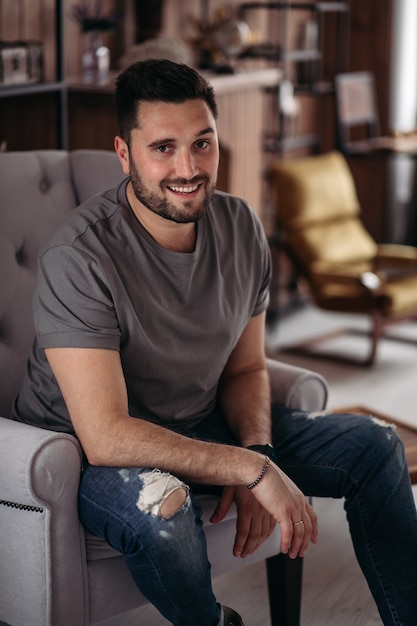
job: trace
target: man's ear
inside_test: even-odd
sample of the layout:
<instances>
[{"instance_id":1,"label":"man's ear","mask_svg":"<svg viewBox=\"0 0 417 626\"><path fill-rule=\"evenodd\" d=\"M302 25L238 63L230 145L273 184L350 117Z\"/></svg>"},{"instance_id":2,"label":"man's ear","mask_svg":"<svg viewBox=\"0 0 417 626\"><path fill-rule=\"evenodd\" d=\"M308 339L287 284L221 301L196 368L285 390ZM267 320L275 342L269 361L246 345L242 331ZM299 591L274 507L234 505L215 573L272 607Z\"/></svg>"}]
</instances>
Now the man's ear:
<instances>
[{"instance_id":1,"label":"man's ear","mask_svg":"<svg viewBox=\"0 0 417 626\"><path fill-rule=\"evenodd\" d=\"M122 166L123 171L126 175L130 173L129 150L126 143L120 136L116 136L114 141L114 145L115 151L117 155Z\"/></svg>"}]
</instances>

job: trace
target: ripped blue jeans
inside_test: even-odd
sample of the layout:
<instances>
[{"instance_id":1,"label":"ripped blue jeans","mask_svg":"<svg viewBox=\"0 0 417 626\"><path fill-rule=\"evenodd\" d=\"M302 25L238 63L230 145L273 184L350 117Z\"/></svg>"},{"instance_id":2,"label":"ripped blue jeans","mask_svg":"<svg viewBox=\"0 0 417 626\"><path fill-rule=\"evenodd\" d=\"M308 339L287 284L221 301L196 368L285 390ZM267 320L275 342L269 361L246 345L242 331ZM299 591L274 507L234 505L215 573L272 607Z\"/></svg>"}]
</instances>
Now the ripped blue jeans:
<instances>
[{"instance_id":1,"label":"ripped blue jeans","mask_svg":"<svg viewBox=\"0 0 417 626\"><path fill-rule=\"evenodd\" d=\"M325 412L310 414L274 404L272 408L273 438L277 463L308 496L343 498L356 555L378 607L383 623L387 626L412 626L417 618L417 517L402 444L394 430L366 416L348 415L333 415ZM160 502L181 484L175 477L143 468L118 468L92 467L87 464L82 475L79 492L79 511L82 524L92 533L107 540L110 545L124 554L126 563L139 589L171 623L177 626L217 626L222 624L221 609L213 593L204 533L200 517L201 511L194 494L204 492L204 486L185 486L184 504L173 515L161 516ZM187 435L197 438L231 444L235 441L222 416L216 411Z\"/></svg>"}]
</instances>

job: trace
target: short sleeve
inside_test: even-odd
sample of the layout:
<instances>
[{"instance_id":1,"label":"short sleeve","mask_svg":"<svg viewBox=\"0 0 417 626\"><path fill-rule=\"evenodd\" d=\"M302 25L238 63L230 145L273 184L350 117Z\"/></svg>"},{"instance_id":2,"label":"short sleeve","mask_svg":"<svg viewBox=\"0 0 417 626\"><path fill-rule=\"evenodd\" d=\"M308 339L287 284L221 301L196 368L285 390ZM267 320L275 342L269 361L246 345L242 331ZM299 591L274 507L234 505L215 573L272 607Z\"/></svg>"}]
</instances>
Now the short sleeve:
<instances>
[{"instance_id":1,"label":"short sleeve","mask_svg":"<svg viewBox=\"0 0 417 626\"><path fill-rule=\"evenodd\" d=\"M40 257L38 279L34 300L34 319L39 344L41 348L54 347L79 347L102 348L120 350L120 331L112 297L104 271L94 258L82 251L70 246L60 245L49 249Z\"/></svg>"},{"instance_id":2,"label":"short sleeve","mask_svg":"<svg viewBox=\"0 0 417 626\"><path fill-rule=\"evenodd\" d=\"M268 307L270 299L270 286L272 275L272 265L270 247L268 242L262 225L258 217L255 214L255 227L256 239L259 246L259 263L260 273L259 290L258 295L252 315L253 318L265 311Z\"/></svg>"}]
</instances>

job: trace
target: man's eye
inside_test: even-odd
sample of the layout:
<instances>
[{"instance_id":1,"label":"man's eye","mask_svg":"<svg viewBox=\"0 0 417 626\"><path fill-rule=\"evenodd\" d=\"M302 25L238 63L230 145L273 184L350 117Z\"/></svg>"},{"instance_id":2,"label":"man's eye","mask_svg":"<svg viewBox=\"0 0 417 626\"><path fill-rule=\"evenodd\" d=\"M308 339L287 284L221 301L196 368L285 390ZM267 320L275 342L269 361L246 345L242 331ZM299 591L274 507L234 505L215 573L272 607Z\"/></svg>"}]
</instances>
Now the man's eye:
<instances>
[{"instance_id":1,"label":"man's eye","mask_svg":"<svg viewBox=\"0 0 417 626\"><path fill-rule=\"evenodd\" d=\"M157 146L157 152L164 154L168 152L169 152L170 148L168 145Z\"/></svg>"},{"instance_id":2,"label":"man's eye","mask_svg":"<svg viewBox=\"0 0 417 626\"><path fill-rule=\"evenodd\" d=\"M196 143L196 147L199 149L204 149L209 146L209 141L207 140L200 140Z\"/></svg>"}]
</instances>

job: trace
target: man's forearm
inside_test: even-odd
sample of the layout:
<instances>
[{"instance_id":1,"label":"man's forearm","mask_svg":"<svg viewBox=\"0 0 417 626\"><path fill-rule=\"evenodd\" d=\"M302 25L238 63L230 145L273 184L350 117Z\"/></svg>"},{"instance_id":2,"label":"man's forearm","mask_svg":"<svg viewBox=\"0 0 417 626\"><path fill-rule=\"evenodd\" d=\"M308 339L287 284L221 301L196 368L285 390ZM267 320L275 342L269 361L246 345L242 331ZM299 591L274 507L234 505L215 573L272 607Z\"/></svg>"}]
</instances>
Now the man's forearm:
<instances>
[{"instance_id":1,"label":"man's forearm","mask_svg":"<svg viewBox=\"0 0 417 626\"><path fill-rule=\"evenodd\" d=\"M219 390L219 405L232 431L241 445L246 446L257 444L263 444L271 441L271 429L270 408L271 400L270 395L269 376L265 367L226 378L222 380Z\"/></svg>"},{"instance_id":2,"label":"man's forearm","mask_svg":"<svg viewBox=\"0 0 417 626\"><path fill-rule=\"evenodd\" d=\"M137 418L127 417L111 423L96 440L95 445L86 452L89 462L94 465L129 467L129 466L154 467L174 474L186 481L197 482L204 484L226 485L233 486L250 484L259 474L264 463L262 456L257 453L242 449L238 447L196 440L179 434L167 429Z\"/></svg>"}]
</instances>

